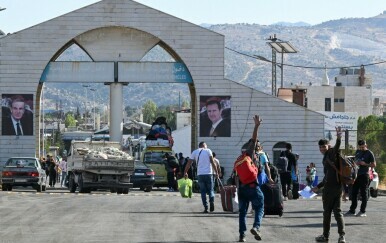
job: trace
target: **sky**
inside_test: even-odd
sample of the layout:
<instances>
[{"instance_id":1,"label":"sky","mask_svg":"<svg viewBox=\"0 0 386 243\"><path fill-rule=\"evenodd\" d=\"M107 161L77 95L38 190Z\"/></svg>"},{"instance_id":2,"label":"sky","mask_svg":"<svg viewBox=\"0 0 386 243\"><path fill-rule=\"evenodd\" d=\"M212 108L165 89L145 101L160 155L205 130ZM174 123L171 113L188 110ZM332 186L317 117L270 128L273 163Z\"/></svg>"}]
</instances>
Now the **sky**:
<instances>
[{"instance_id":1,"label":"sky","mask_svg":"<svg viewBox=\"0 0 386 243\"><path fill-rule=\"evenodd\" d=\"M215 24L254 23L264 25L268 25L282 21L294 23L302 21L314 25L330 20L343 18L362 17L372 17L381 13L386 10L386 0L380 0L280 0L136 0L138 2L185 20L197 24ZM0 30L6 33L12 33L35 25L93 3L98 2L97 0L0 0L0 8L7 8L0 12Z\"/></svg>"}]
</instances>

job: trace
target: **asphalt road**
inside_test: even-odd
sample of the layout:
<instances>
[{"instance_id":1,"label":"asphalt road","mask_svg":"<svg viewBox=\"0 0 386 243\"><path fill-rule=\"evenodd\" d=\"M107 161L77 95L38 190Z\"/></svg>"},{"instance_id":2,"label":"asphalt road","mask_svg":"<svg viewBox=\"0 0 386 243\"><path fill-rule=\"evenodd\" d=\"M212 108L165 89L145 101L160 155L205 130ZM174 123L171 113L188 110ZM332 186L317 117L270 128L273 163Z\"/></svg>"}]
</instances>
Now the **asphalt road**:
<instances>
[{"instance_id":1,"label":"asphalt road","mask_svg":"<svg viewBox=\"0 0 386 243\"><path fill-rule=\"evenodd\" d=\"M106 192L99 192L88 194L69 193L65 190L49 190L40 194L32 190L16 189L11 192L0 192L0 243L24 243L37 242L41 243L60 242L94 242L106 243L119 242L186 242L236 242L238 238L238 215L222 212L220 197L216 195L215 212L203 215L200 196L196 193L192 199L181 198L177 192L173 193L160 190L147 193L136 190L132 191L127 195L119 195ZM322 203L320 198L307 200L303 199L286 201L284 214L282 218L275 216L268 216L263 219L262 232L263 242L314 242L314 237L322 233ZM371 198L368 204L367 217L363 218L351 217L345 218L346 226L347 242L385 242L386 214L386 197L382 196L375 199ZM338 236L335 220L332 218L331 242L337 242ZM248 231L247 242L256 242ZM350 203L343 203L343 210L347 211ZM253 220L249 216L247 224L250 229Z\"/></svg>"}]
</instances>

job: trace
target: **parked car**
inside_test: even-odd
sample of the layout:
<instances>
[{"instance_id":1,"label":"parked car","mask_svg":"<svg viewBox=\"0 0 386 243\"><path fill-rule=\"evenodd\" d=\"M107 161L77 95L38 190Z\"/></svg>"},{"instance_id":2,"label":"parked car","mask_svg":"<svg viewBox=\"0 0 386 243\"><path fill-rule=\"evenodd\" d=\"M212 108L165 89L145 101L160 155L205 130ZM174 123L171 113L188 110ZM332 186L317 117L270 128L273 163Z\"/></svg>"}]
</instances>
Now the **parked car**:
<instances>
[{"instance_id":1,"label":"parked car","mask_svg":"<svg viewBox=\"0 0 386 243\"><path fill-rule=\"evenodd\" d=\"M22 186L24 187L31 186L39 192L46 190L46 175L45 171L42 167L38 159L33 157L12 157L6 162L3 168L1 181L2 183L2 191L11 191L14 186Z\"/></svg>"},{"instance_id":2,"label":"parked car","mask_svg":"<svg viewBox=\"0 0 386 243\"><path fill-rule=\"evenodd\" d=\"M139 160L136 160L135 163L134 167L134 171L130 178L130 182L133 183L133 187L136 188L140 188L140 189L145 191L146 192L150 192L152 189L155 182L155 174L153 170Z\"/></svg>"},{"instance_id":3,"label":"parked car","mask_svg":"<svg viewBox=\"0 0 386 243\"><path fill-rule=\"evenodd\" d=\"M0 189L1 187L1 183L2 173L5 163L5 162L0 161Z\"/></svg>"}]
</instances>

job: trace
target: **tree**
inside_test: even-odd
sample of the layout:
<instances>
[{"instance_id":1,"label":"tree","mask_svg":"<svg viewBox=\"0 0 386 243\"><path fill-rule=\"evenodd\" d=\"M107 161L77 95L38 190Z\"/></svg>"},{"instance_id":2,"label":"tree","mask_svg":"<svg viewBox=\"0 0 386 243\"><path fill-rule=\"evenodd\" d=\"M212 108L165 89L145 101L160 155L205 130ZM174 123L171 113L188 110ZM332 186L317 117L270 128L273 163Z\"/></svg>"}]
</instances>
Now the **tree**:
<instances>
[{"instance_id":1,"label":"tree","mask_svg":"<svg viewBox=\"0 0 386 243\"><path fill-rule=\"evenodd\" d=\"M173 130L177 129L176 128L176 116L174 112L173 111L173 107L171 106L161 106L157 111L157 117L161 116L165 117L169 127Z\"/></svg>"},{"instance_id":2,"label":"tree","mask_svg":"<svg viewBox=\"0 0 386 243\"><path fill-rule=\"evenodd\" d=\"M157 107L156 103L152 100L149 100L144 104L143 109L143 119L145 123L147 123L152 124L154 121L156 117Z\"/></svg>"},{"instance_id":3,"label":"tree","mask_svg":"<svg viewBox=\"0 0 386 243\"><path fill-rule=\"evenodd\" d=\"M184 99L182 102L182 108L185 109L190 108L190 102L188 100Z\"/></svg>"},{"instance_id":4,"label":"tree","mask_svg":"<svg viewBox=\"0 0 386 243\"><path fill-rule=\"evenodd\" d=\"M68 113L66 114L65 123L65 127L77 126L76 125L76 120L73 114L72 113Z\"/></svg>"}]
</instances>

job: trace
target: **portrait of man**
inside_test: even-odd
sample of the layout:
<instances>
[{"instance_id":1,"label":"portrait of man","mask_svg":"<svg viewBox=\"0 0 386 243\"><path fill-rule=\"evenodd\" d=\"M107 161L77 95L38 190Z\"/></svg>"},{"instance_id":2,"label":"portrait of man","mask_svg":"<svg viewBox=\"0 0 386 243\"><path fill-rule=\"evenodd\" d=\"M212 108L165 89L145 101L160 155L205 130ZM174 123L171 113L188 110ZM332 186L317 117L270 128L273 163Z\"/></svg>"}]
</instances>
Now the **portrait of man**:
<instances>
[{"instance_id":1,"label":"portrait of man","mask_svg":"<svg viewBox=\"0 0 386 243\"><path fill-rule=\"evenodd\" d=\"M230 96L218 96L214 97L210 96L200 96L200 137L231 137L231 109Z\"/></svg>"},{"instance_id":2,"label":"portrait of man","mask_svg":"<svg viewBox=\"0 0 386 243\"><path fill-rule=\"evenodd\" d=\"M2 94L2 135L13 135L20 136L29 135L33 135L33 116L32 109L33 99L33 95L19 95Z\"/></svg>"}]
</instances>

